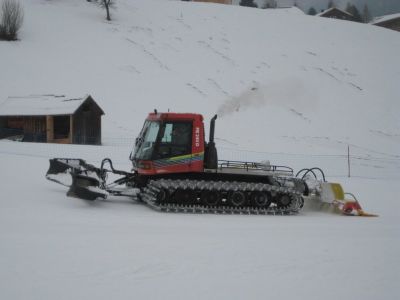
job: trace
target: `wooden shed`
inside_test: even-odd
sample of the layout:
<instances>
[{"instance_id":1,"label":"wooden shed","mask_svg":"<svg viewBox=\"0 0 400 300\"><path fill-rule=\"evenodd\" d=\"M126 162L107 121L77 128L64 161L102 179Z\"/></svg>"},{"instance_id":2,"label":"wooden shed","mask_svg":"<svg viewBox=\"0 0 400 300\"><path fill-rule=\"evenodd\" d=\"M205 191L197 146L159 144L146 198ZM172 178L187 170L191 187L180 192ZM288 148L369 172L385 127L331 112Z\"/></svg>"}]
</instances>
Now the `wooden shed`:
<instances>
[{"instance_id":1,"label":"wooden shed","mask_svg":"<svg viewBox=\"0 0 400 300\"><path fill-rule=\"evenodd\" d=\"M19 136L23 141L74 144L92 144L97 145L101 144L101 116L104 115L103 111L90 95L85 96L81 98L70 98L63 95L35 95L23 97L10 97L0 104L0 138L4 138L14 136Z\"/></svg>"},{"instance_id":2,"label":"wooden shed","mask_svg":"<svg viewBox=\"0 0 400 300\"><path fill-rule=\"evenodd\" d=\"M329 18L344 20L352 21L356 21L353 15L345 11L339 9L335 7L332 7L318 14L317 15L317 16Z\"/></svg>"},{"instance_id":3,"label":"wooden shed","mask_svg":"<svg viewBox=\"0 0 400 300\"><path fill-rule=\"evenodd\" d=\"M375 18L371 23L373 25L379 26L398 31L400 31L400 13L396 13L398 14L393 14L379 17Z\"/></svg>"}]
</instances>

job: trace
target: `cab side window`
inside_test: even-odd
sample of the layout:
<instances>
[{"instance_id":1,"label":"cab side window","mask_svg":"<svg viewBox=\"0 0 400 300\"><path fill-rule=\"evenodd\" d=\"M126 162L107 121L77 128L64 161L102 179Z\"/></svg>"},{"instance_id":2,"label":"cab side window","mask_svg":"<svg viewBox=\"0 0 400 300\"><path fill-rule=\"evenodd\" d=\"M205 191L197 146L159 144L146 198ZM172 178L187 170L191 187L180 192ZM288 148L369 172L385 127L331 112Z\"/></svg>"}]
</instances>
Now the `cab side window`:
<instances>
[{"instance_id":1,"label":"cab side window","mask_svg":"<svg viewBox=\"0 0 400 300\"><path fill-rule=\"evenodd\" d=\"M190 154L192 146L192 126L191 122L165 122L163 128L163 132L160 143L158 151L158 158L165 158L183 155Z\"/></svg>"}]
</instances>

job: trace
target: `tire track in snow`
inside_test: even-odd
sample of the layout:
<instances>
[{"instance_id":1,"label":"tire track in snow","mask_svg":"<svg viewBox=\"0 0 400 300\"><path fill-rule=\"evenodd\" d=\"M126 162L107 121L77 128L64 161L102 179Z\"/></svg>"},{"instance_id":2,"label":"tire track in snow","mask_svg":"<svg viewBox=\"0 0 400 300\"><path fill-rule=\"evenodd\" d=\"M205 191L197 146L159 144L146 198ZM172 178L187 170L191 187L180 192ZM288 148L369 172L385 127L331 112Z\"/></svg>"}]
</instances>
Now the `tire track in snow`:
<instances>
[{"instance_id":1,"label":"tire track in snow","mask_svg":"<svg viewBox=\"0 0 400 300\"><path fill-rule=\"evenodd\" d=\"M192 26L186 23L183 19L183 15L179 16L181 17L175 17L169 16L170 19L176 21L180 24L185 28L188 30L192 30Z\"/></svg>"},{"instance_id":2,"label":"tire track in snow","mask_svg":"<svg viewBox=\"0 0 400 300\"><path fill-rule=\"evenodd\" d=\"M200 95L204 97L207 97L207 94L200 89L198 87L191 83L186 83L186 87L187 86L189 87Z\"/></svg>"},{"instance_id":3,"label":"tire track in snow","mask_svg":"<svg viewBox=\"0 0 400 300\"><path fill-rule=\"evenodd\" d=\"M336 81L339 82L343 82L340 80L335 76L331 73L327 71L320 67L314 67L314 69L323 73L332 78Z\"/></svg>"},{"instance_id":4,"label":"tire track in snow","mask_svg":"<svg viewBox=\"0 0 400 300\"><path fill-rule=\"evenodd\" d=\"M290 108L289 111L291 112L302 119L303 120L309 123L311 123L311 120L308 118L304 116L304 114L292 108Z\"/></svg>"},{"instance_id":5,"label":"tire track in snow","mask_svg":"<svg viewBox=\"0 0 400 300\"><path fill-rule=\"evenodd\" d=\"M331 73L320 67L314 67L315 70L319 71L333 79L338 82L342 83L346 83L350 86L360 91L363 91L363 88L357 85L352 82L345 81L341 80ZM335 67L332 67L333 71L334 70L343 76L347 75L345 74Z\"/></svg>"},{"instance_id":6,"label":"tire track in snow","mask_svg":"<svg viewBox=\"0 0 400 300\"><path fill-rule=\"evenodd\" d=\"M214 48L208 43L204 41L198 41L197 43L202 46L206 49L210 50L212 52L223 59L224 60L228 62L233 66L236 66L236 62L234 60L223 53L219 51Z\"/></svg>"},{"instance_id":7,"label":"tire track in snow","mask_svg":"<svg viewBox=\"0 0 400 300\"><path fill-rule=\"evenodd\" d=\"M141 32L146 34L150 36L153 36L153 30L151 28L147 27L135 26L131 26L128 30L129 33L131 33L135 31L136 32Z\"/></svg>"},{"instance_id":8,"label":"tire track in snow","mask_svg":"<svg viewBox=\"0 0 400 300\"><path fill-rule=\"evenodd\" d=\"M209 82L219 91L223 94L230 97L232 96L225 90L221 87L215 79L209 78L208 77L208 82Z\"/></svg>"},{"instance_id":9,"label":"tire track in snow","mask_svg":"<svg viewBox=\"0 0 400 300\"><path fill-rule=\"evenodd\" d=\"M141 50L158 65L161 68L170 71L170 68L165 64L157 57L154 54L147 50L145 46L134 41L128 38L126 38L127 41L132 44L139 48Z\"/></svg>"}]
</instances>

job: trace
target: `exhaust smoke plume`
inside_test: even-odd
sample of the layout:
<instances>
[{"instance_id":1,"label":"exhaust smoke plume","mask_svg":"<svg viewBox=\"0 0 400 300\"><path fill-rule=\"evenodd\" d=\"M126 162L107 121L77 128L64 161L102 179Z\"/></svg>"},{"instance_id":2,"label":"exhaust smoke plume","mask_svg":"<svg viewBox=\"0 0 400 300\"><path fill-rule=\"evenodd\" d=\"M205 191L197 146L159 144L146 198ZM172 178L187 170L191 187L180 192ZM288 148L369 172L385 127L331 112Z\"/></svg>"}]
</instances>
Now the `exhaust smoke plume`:
<instances>
[{"instance_id":1,"label":"exhaust smoke plume","mask_svg":"<svg viewBox=\"0 0 400 300\"><path fill-rule=\"evenodd\" d=\"M292 79L288 79L275 83L270 83L266 85L260 85L259 83L255 83L249 88L237 96L235 96L224 101L219 107L217 111L218 116L222 117L241 111L248 109L257 109L267 105L276 105L283 106L287 108L294 108L298 109L303 108L306 106L314 105L316 101L316 96L311 93L307 90L299 79L294 78Z\"/></svg>"}]
</instances>

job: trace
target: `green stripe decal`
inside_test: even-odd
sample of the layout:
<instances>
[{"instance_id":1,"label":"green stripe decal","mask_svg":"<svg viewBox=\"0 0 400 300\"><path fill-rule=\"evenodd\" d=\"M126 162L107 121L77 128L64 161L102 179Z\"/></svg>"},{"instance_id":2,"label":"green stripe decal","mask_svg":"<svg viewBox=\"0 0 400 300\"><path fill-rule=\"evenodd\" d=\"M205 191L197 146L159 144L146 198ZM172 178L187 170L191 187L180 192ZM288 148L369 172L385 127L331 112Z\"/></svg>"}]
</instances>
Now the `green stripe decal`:
<instances>
[{"instance_id":1,"label":"green stripe decal","mask_svg":"<svg viewBox=\"0 0 400 300\"><path fill-rule=\"evenodd\" d=\"M204 152L200 152L198 153L190 154L173 157L154 161L155 166L158 167L180 164L184 164L196 161L203 160L204 154Z\"/></svg>"}]
</instances>

